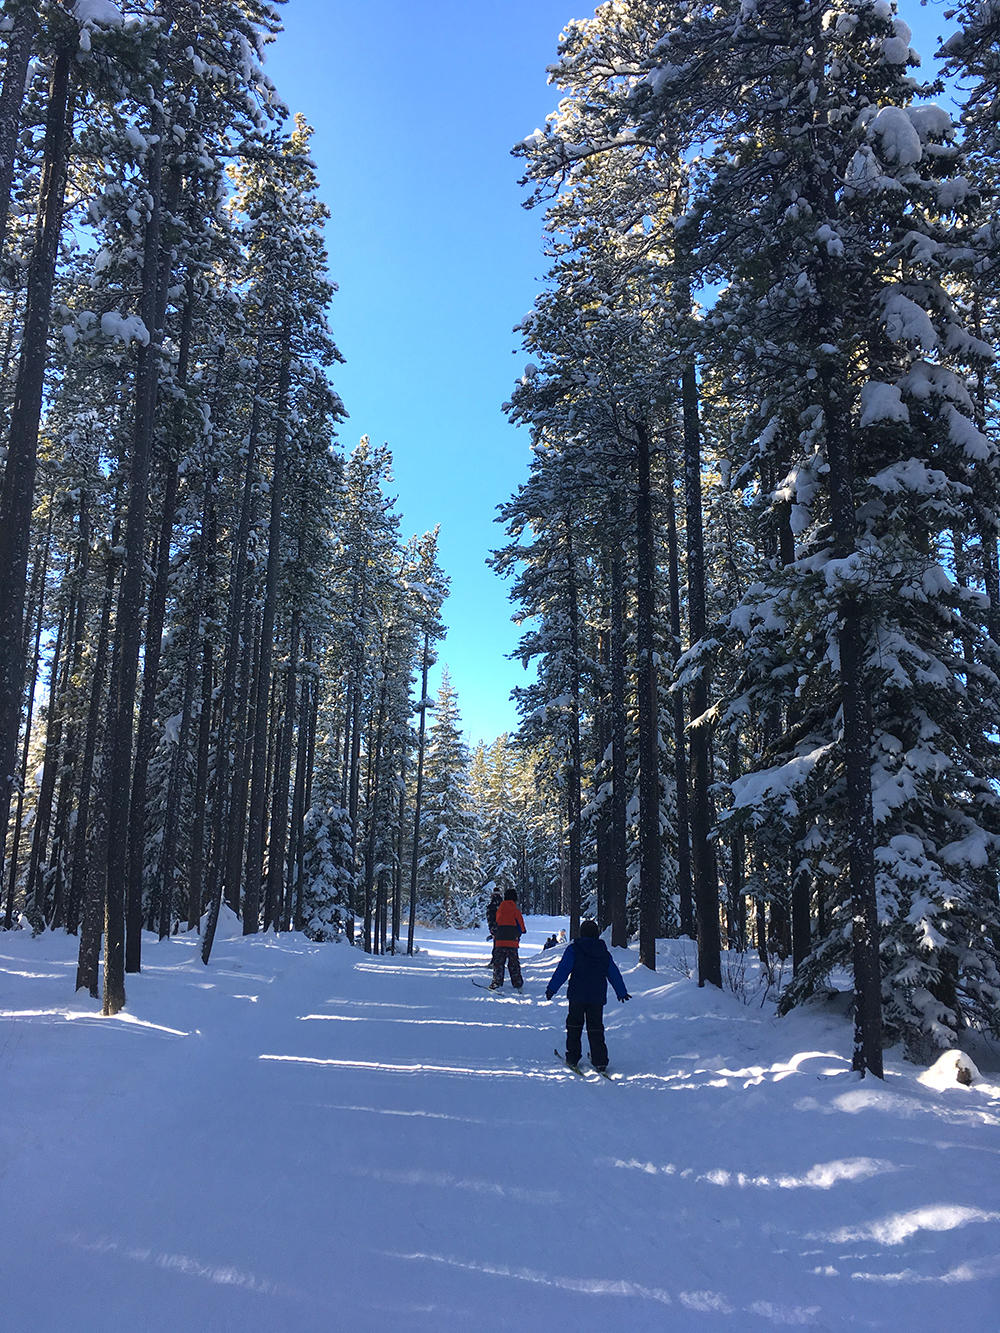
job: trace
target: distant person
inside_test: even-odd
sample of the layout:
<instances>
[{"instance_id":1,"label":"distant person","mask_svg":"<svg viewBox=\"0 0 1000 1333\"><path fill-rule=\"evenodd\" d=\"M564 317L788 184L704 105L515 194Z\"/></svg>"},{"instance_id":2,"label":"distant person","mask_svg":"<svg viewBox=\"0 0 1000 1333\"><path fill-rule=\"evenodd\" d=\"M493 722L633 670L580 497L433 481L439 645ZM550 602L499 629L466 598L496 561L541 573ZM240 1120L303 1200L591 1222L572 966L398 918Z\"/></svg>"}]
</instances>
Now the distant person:
<instances>
[{"instance_id":1,"label":"distant person","mask_svg":"<svg viewBox=\"0 0 1000 1333\"><path fill-rule=\"evenodd\" d=\"M496 917L497 909L502 901L502 897L499 891L495 887L486 909L488 932L491 940L495 940ZM492 968L493 962L492 958L486 962L486 966Z\"/></svg>"},{"instance_id":2,"label":"distant person","mask_svg":"<svg viewBox=\"0 0 1000 1333\"><path fill-rule=\"evenodd\" d=\"M517 906L517 893L512 889L506 891L497 909L493 933L494 943L492 956L493 978L489 989L502 989L505 965L509 973L511 982L514 989L520 989L523 984L518 952L520 936L526 932L523 917Z\"/></svg>"},{"instance_id":3,"label":"distant person","mask_svg":"<svg viewBox=\"0 0 1000 1333\"><path fill-rule=\"evenodd\" d=\"M488 930L491 937L495 937L497 910L502 900L499 890L494 890L486 909Z\"/></svg>"},{"instance_id":4,"label":"distant person","mask_svg":"<svg viewBox=\"0 0 1000 1333\"><path fill-rule=\"evenodd\" d=\"M551 1000L568 977L568 1011L566 1023L566 1063L573 1066L578 1065L582 1054L582 1030L586 1023L591 1062L595 1070L605 1072L609 1059L604 1030L603 1010L607 1000L607 982L611 983L620 1002L631 999L618 968L600 935L596 921L589 919L581 922L579 938L568 945L546 989L546 998Z\"/></svg>"},{"instance_id":5,"label":"distant person","mask_svg":"<svg viewBox=\"0 0 1000 1333\"><path fill-rule=\"evenodd\" d=\"M557 943L562 944L566 944L567 937L565 929L560 929L558 933Z\"/></svg>"},{"instance_id":6,"label":"distant person","mask_svg":"<svg viewBox=\"0 0 1000 1333\"><path fill-rule=\"evenodd\" d=\"M552 933L546 940L543 945L543 951L548 950L556 946L558 942L556 935Z\"/></svg>"}]
</instances>

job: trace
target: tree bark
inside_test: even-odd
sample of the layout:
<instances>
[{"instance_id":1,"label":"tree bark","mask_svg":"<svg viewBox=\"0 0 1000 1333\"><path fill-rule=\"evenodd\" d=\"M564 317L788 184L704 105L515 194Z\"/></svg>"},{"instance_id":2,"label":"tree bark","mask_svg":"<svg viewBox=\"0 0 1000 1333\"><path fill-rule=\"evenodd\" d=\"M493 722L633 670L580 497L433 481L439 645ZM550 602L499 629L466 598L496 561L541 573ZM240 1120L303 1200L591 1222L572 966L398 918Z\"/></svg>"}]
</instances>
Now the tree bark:
<instances>
[{"instance_id":1,"label":"tree bark","mask_svg":"<svg viewBox=\"0 0 1000 1333\"><path fill-rule=\"evenodd\" d=\"M709 735L703 724L691 727L690 736L692 775L691 810L691 848L698 944L699 985L710 984L721 987L721 940L716 862L711 840ZM682 374L682 395L684 438L688 609L690 646L697 644L706 633L705 569L702 526L701 447L697 384L694 363L687 363ZM708 706L707 668L703 664L691 686L691 707L692 721L704 715Z\"/></svg>"},{"instance_id":2,"label":"tree bark","mask_svg":"<svg viewBox=\"0 0 1000 1333\"><path fill-rule=\"evenodd\" d=\"M285 882L285 869L289 811L293 730L295 721L301 615L297 606L293 611L289 651L286 672L283 718L276 760L272 802L272 815L269 845L267 898L271 908L271 922L265 922L265 929L272 923L276 931L282 928L285 912L286 887Z\"/></svg>"},{"instance_id":3,"label":"tree bark","mask_svg":"<svg viewBox=\"0 0 1000 1333\"><path fill-rule=\"evenodd\" d=\"M417 764L415 788L413 833L411 852L409 896L409 919L406 954L413 955L417 886L417 877L420 842L420 822L421 816L425 750L427 693L430 658L430 644L429 635L425 633L423 647L417 754Z\"/></svg>"},{"instance_id":4,"label":"tree bark","mask_svg":"<svg viewBox=\"0 0 1000 1333\"><path fill-rule=\"evenodd\" d=\"M26 714L19 766L15 779L17 795L14 828L9 857L3 928L8 931L13 925L13 913L17 882L17 873L32 725L38 673L41 657L40 649L44 618L46 582L50 552L52 524L52 507L50 503L45 535L37 544L32 572L32 584L25 624L26 631L34 621L31 667L28 672ZM0 837L0 852L2 852L2 837ZM0 853L0 868L4 864Z\"/></svg>"},{"instance_id":5,"label":"tree bark","mask_svg":"<svg viewBox=\"0 0 1000 1333\"><path fill-rule=\"evenodd\" d=\"M261 340L257 337L257 377L254 384L247 443L247 453L239 519L231 564L226 632L223 648L223 674L215 756L216 791L213 804L213 854L210 862L207 888L208 912L202 943L202 962L207 965L211 954L224 892L229 891L229 903L239 910L238 870L230 879L229 866L238 867L243 858L233 855L232 847L237 827L241 828L245 794L240 802L240 820L233 819L238 792L242 792L242 767L231 753L235 719L244 715L238 705L243 693L237 693L237 664L247 660L246 637L241 634L241 619L244 613L247 547L253 511L254 480L260 419L259 382L261 359Z\"/></svg>"},{"instance_id":6,"label":"tree bark","mask_svg":"<svg viewBox=\"0 0 1000 1333\"><path fill-rule=\"evenodd\" d=\"M0 91L0 255L5 247L17 148L28 66L38 22L37 5L30 0L17 0L13 7L8 3L5 7L12 20L2 87Z\"/></svg>"},{"instance_id":7,"label":"tree bark","mask_svg":"<svg viewBox=\"0 0 1000 1333\"><path fill-rule=\"evenodd\" d=\"M66 925L70 903L65 888L68 865L67 849L71 841L69 822L78 782L79 741L82 729L79 714L83 691L80 684L89 610L87 590L90 571L91 537L89 504L86 492L82 492L77 534L77 551L72 579L73 599L62 710L66 721L54 825L52 858L53 886L52 920L54 926Z\"/></svg>"},{"instance_id":8,"label":"tree bark","mask_svg":"<svg viewBox=\"0 0 1000 1333\"><path fill-rule=\"evenodd\" d=\"M866 1071L883 1078L881 987L874 853L874 828L871 785L871 723L865 676L862 613L857 596L848 591L840 598L838 633L845 775L847 791L848 839L852 910L852 942L855 984L855 1037L852 1067L863 1076ZM844 560L855 551L856 518L853 495L853 462L838 390L828 375L826 384L827 458L830 469L831 514L836 557Z\"/></svg>"},{"instance_id":9,"label":"tree bark","mask_svg":"<svg viewBox=\"0 0 1000 1333\"><path fill-rule=\"evenodd\" d=\"M275 431L270 501L268 548L257 673L255 715L251 755L250 802L247 835L247 851L243 927L243 934L257 933L259 925L265 830L264 820L267 784L268 704L271 682L271 668L280 565L280 545L286 462L288 406L291 375L291 327L287 317L282 326L277 397L275 408Z\"/></svg>"},{"instance_id":10,"label":"tree bark","mask_svg":"<svg viewBox=\"0 0 1000 1333\"><path fill-rule=\"evenodd\" d=\"M303 843L303 822L305 813L306 769L309 762L309 742L311 713L310 700L311 672L308 668L301 673L298 691L296 760L286 877L288 886L282 929L301 929L299 905L300 891L301 859ZM312 651L311 635L307 632L305 639L304 653L306 664L310 663Z\"/></svg>"},{"instance_id":11,"label":"tree bark","mask_svg":"<svg viewBox=\"0 0 1000 1333\"><path fill-rule=\"evenodd\" d=\"M373 925L377 924L374 915L375 863L376 845L383 804L383 789L384 736L388 715L390 643L387 639L384 649L383 668L373 734L370 739L365 828L363 927L365 953L371 953L373 948Z\"/></svg>"},{"instance_id":12,"label":"tree bark","mask_svg":"<svg viewBox=\"0 0 1000 1333\"><path fill-rule=\"evenodd\" d=\"M613 946L624 948L628 943L627 920L627 730L625 652L625 605L623 560L620 543L612 551L610 567L610 694L612 767L613 779L611 805L608 868L608 883Z\"/></svg>"},{"instance_id":13,"label":"tree bark","mask_svg":"<svg viewBox=\"0 0 1000 1333\"><path fill-rule=\"evenodd\" d=\"M66 635L67 612L64 608L59 621L50 669L49 689L42 774L34 816L26 891L28 914L36 931L48 923L46 895L42 886L52 807L62 734L62 710L59 704L59 685L63 667L63 646Z\"/></svg>"},{"instance_id":14,"label":"tree bark","mask_svg":"<svg viewBox=\"0 0 1000 1333\"><path fill-rule=\"evenodd\" d=\"M672 707L676 815L677 883L680 934L693 938L696 934L692 888L689 791L688 786L688 751L683 690L678 689L673 692ZM664 451L665 464L668 574L671 637L675 664L682 652L680 583L673 440L668 438Z\"/></svg>"},{"instance_id":15,"label":"tree bark","mask_svg":"<svg viewBox=\"0 0 1000 1333\"><path fill-rule=\"evenodd\" d=\"M173 923L174 886L177 862L177 845L180 823L182 794L188 755L188 739L193 708L198 644L195 628L199 622L196 617L185 661L181 716L177 738L169 764L168 786L164 810L162 838L157 879L158 889L158 934L160 941L170 935Z\"/></svg>"},{"instance_id":16,"label":"tree bark","mask_svg":"<svg viewBox=\"0 0 1000 1333\"><path fill-rule=\"evenodd\" d=\"M564 517L564 527L566 548L566 606L570 632L570 681L571 707L567 783L568 857L570 908L570 939L578 938L581 910L581 764L580 717L580 647L578 587L572 531L573 519L569 512Z\"/></svg>"},{"instance_id":17,"label":"tree bark","mask_svg":"<svg viewBox=\"0 0 1000 1333\"><path fill-rule=\"evenodd\" d=\"M201 917L205 859L205 836L209 803L208 784L208 772L211 738L212 706L214 682L213 655L211 639L204 632L202 646L201 691L198 721L198 740L194 800L194 821L192 830L190 866L188 881L188 929L193 931L199 927ZM219 799L218 784L216 784L215 800Z\"/></svg>"},{"instance_id":18,"label":"tree bark","mask_svg":"<svg viewBox=\"0 0 1000 1333\"><path fill-rule=\"evenodd\" d=\"M737 828L730 838L731 877L730 888L730 932L729 947L742 951L747 947L747 918L745 888L745 870L746 848L745 836L742 828ZM730 785L740 776L739 753L737 742L733 739L730 744L728 770Z\"/></svg>"},{"instance_id":19,"label":"tree bark","mask_svg":"<svg viewBox=\"0 0 1000 1333\"><path fill-rule=\"evenodd\" d=\"M145 849L145 814L149 763L153 747L153 725L156 702L178 485L179 451L178 440L165 440L163 492L155 574L149 600L146 629L142 689L136 736L130 803L130 820L126 892L126 973L139 971L141 967L142 889ZM176 380L182 389L187 377L193 310L193 278L189 277L182 320Z\"/></svg>"},{"instance_id":20,"label":"tree bark","mask_svg":"<svg viewBox=\"0 0 1000 1333\"><path fill-rule=\"evenodd\" d=\"M7 830L14 782L24 678L24 609L27 574L27 560L37 464L37 448L43 389L48 360L48 336L55 271L62 220L72 125L71 56L65 50L55 56L49 87L38 220L28 276L25 322L8 437L8 449L0 493L0 668L0 873L4 864Z\"/></svg>"},{"instance_id":21,"label":"tree bark","mask_svg":"<svg viewBox=\"0 0 1000 1333\"><path fill-rule=\"evenodd\" d=\"M308 708L308 730L306 750L304 784L302 808L303 819L311 807L312 792L319 705L319 679L313 675L309 683ZM296 930L302 930L304 925L303 897L304 893L304 865L305 845L304 825L298 841L296 868L295 913L294 918Z\"/></svg>"},{"instance_id":22,"label":"tree bark","mask_svg":"<svg viewBox=\"0 0 1000 1333\"><path fill-rule=\"evenodd\" d=\"M392 898L391 910L390 951L396 953L401 930L402 890L404 865L406 810L405 762L401 766L399 785L399 796L398 817L396 823L396 837L395 860L393 871Z\"/></svg>"},{"instance_id":23,"label":"tree bark","mask_svg":"<svg viewBox=\"0 0 1000 1333\"><path fill-rule=\"evenodd\" d=\"M109 650L110 628L117 568L112 553L118 544L120 522L116 519L112 528L105 578L105 588L97 640L90 677L90 689L72 853L67 929L75 932L79 913L85 918L78 959L77 990L84 986L96 996L97 970L101 933L100 920L103 915L103 890L99 891L97 904L87 901L88 887L96 881L98 857L93 854L88 858L92 797L100 726L101 706ZM87 926L93 927L88 935Z\"/></svg>"},{"instance_id":24,"label":"tree bark","mask_svg":"<svg viewBox=\"0 0 1000 1333\"><path fill-rule=\"evenodd\" d=\"M109 780L104 989L103 1013L112 1017L125 1005L125 918L126 856L130 814L129 802L132 772L134 712L142 625L142 606L150 464L159 374L159 364L166 275L161 252L164 118L161 106L155 104L151 119L154 142L149 169L150 210L145 229L140 314L149 336L147 345L140 348L137 356L133 441L124 537L125 557L115 626L117 638L109 714L108 776Z\"/></svg>"},{"instance_id":25,"label":"tree bark","mask_svg":"<svg viewBox=\"0 0 1000 1333\"><path fill-rule=\"evenodd\" d=\"M660 904L660 862L661 858L657 678L653 632L655 597L655 541L652 502L651 465L651 442L645 422L636 425L637 482L636 529L637 553L636 584L637 608L637 672L639 771L639 960L644 965L655 971L657 928Z\"/></svg>"}]
</instances>

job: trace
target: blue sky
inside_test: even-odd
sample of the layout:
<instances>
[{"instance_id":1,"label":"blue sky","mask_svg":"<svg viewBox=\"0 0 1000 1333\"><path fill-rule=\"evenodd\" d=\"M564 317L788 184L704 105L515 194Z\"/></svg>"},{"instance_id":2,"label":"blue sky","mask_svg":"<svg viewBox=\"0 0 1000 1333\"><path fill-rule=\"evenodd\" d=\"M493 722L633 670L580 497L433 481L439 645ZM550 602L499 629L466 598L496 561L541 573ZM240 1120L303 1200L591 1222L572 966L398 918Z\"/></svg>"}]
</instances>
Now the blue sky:
<instances>
[{"instance_id":1,"label":"blue sky","mask_svg":"<svg viewBox=\"0 0 1000 1333\"><path fill-rule=\"evenodd\" d=\"M404 536L441 524L441 560L453 583L443 614L450 630L439 652L457 688L468 740L489 739L517 724L509 690L525 676L520 665L506 659L518 640L505 585L485 565L486 555L504 540L494 512L525 477L528 437L507 424L500 409L525 361L512 327L531 308L545 264L541 248L541 214L522 209L518 165L509 148L543 122L557 99L544 74L566 20L591 14L593 7L554 0L291 0L281 10L285 31L269 50L268 68L286 104L311 122L323 196L333 213L328 234L331 274L340 286L330 318L345 361L334 379L350 415L340 434L349 449L363 433L391 445ZM908 0L899 7L927 64L936 34L945 29L942 7Z\"/></svg>"}]
</instances>

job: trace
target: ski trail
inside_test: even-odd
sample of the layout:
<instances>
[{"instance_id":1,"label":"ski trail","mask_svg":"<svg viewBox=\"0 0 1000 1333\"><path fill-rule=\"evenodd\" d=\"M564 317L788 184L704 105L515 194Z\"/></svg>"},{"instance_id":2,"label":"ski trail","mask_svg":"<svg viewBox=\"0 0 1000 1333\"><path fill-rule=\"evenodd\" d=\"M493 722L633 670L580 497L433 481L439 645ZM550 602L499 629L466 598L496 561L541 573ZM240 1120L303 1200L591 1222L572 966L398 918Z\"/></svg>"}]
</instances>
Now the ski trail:
<instances>
[{"instance_id":1,"label":"ski trail","mask_svg":"<svg viewBox=\"0 0 1000 1333\"><path fill-rule=\"evenodd\" d=\"M426 936L416 957L374 957L292 936L221 940L211 969L196 963L196 943L179 937L149 951L142 978L132 979L128 1020L98 1020L84 999L67 1006L60 977L19 982L18 1027L6 1047L0 1232L19 1238L5 1302L5 1326L34 1333L68 1326L95 1333L114 1322L147 1330L467 1330L506 1311L525 1330L699 1330L941 1326L959 1283L966 1316L989 1318L1000 1262L992 1243L1000 1193L982 1170L1000 1155L1000 1097L944 1099L899 1076L883 1088L856 1084L818 1021L775 1021L721 993L706 994L675 970L649 974L620 954L633 1002L607 1007L608 1041L619 1084L561 1069L551 1052L562 1045L566 1004L542 998L559 953L524 958L525 991L482 992L469 982L485 973L486 941Z\"/></svg>"}]
</instances>

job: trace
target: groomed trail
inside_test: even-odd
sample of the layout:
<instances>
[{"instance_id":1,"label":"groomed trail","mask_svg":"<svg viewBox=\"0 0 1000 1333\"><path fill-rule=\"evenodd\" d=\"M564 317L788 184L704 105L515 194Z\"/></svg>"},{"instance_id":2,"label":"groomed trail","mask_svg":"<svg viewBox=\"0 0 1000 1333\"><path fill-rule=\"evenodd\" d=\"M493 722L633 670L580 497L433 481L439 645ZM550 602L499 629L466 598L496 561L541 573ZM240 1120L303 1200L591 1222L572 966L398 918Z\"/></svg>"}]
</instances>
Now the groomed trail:
<instances>
[{"instance_id":1,"label":"groomed trail","mask_svg":"<svg viewBox=\"0 0 1000 1333\"><path fill-rule=\"evenodd\" d=\"M615 954L634 999L606 1010L614 1083L559 1068L551 1052L562 1043L566 995L548 1004L543 990L561 951L537 952L559 920L532 917L522 954L526 983L522 994L477 990L489 951L483 932L423 932L416 957L368 957L343 945L315 946L299 935L241 937L230 922L206 970L193 937L147 942L142 975L129 978L128 1010L105 1020L90 997L72 995L76 942L62 935L0 935L0 1324L12 1333L137 1331L275 1333L352 1330L676 1330L997 1328L1000 1276L1000 1079L986 1072L968 1088L890 1057L886 1083L850 1074L848 1023L822 1010L779 1020L747 992L700 990L688 974L694 946L664 941L657 973L639 967L633 950Z\"/></svg>"}]
</instances>

